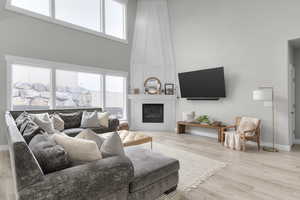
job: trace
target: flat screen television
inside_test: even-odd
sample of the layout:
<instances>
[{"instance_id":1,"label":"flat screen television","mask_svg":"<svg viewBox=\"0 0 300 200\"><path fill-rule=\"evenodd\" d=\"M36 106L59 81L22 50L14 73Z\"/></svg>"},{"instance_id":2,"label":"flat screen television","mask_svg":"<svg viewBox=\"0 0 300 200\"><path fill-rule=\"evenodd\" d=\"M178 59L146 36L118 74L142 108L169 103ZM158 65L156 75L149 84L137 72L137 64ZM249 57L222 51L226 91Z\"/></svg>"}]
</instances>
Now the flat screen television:
<instances>
[{"instance_id":1,"label":"flat screen television","mask_svg":"<svg viewBox=\"0 0 300 200\"><path fill-rule=\"evenodd\" d=\"M180 87L181 97L186 98L190 100L217 100L220 98L226 97L225 88L224 67L215 68L195 71L180 73L178 74Z\"/></svg>"}]
</instances>

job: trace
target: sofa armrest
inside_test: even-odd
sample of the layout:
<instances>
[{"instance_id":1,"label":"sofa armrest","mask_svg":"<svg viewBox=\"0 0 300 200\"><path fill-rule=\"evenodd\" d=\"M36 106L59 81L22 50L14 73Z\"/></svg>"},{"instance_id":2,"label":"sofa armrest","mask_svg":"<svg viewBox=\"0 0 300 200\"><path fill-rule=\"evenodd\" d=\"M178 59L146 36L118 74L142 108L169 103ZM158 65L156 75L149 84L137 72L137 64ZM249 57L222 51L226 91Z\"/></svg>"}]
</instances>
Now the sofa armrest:
<instances>
[{"instance_id":1,"label":"sofa armrest","mask_svg":"<svg viewBox=\"0 0 300 200\"><path fill-rule=\"evenodd\" d=\"M114 118L110 118L109 121L109 127L108 128L112 130L117 130L120 123L118 119Z\"/></svg>"},{"instance_id":2,"label":"sofa armrest","mask_svg":"<svg viewBox=\"0 0 300 200\"><path fill-rule=\"evenodd\" d=\"M100 199L108 195L116 192L124 188L128 188L129 183L132 181L134 173L131 161L126 157L115 156L86 164L77 166L46 175L44 181L35 184L21 191L20 192L20 200L31 199L42 200L63 199L67 200L72 199Z\"/></svg>"}]
</instances>

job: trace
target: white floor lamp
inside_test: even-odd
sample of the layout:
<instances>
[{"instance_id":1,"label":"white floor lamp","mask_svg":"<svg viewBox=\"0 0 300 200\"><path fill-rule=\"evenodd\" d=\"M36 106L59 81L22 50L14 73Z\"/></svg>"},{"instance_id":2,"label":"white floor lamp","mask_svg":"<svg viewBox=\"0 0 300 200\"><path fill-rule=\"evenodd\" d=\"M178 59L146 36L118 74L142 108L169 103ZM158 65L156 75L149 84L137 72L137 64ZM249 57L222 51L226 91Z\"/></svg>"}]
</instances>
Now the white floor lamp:
<instances>
[{"instance_id":1,"label":"white floor lamp","mask_svg":"<svg viewBox=\"0 0 300 200\"><path fill-rule=\"evenodd\" d=\"M263 150L270 152L278 152L278 151L275 147L275 132L274 107L274 91L273 87L259 87L258 89L253 91L253 100L256 101L263 101L265 107L272 107L272 137L273 141L272 147L264 147Z\"/></svg>"}]
</instances>

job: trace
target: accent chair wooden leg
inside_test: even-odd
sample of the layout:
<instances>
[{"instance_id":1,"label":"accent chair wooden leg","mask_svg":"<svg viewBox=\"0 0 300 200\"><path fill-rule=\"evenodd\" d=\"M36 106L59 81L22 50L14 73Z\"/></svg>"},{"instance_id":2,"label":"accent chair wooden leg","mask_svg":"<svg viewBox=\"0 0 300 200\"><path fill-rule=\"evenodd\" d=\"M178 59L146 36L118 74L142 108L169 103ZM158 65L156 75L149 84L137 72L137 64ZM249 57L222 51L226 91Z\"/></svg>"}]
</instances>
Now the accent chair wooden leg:
<instances>
[{"instance_id":1,"label":"accent chair wooden leg","mask_svg":"<svg viewBox=\"0 0 300 200\"><path fill-rule=\"evenodd\" d=\"M257 142L258 151L260 151L260 141L258 137Z\"/></svg>"}]
</instances>

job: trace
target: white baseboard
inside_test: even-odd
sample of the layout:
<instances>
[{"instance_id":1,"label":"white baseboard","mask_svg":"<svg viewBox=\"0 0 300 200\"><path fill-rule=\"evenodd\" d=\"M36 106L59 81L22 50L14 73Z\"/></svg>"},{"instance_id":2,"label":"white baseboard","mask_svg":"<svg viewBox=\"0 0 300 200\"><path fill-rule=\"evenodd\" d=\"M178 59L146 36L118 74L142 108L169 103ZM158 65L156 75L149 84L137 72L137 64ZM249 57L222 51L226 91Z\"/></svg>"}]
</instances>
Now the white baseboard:
<instances>
[{"instance_id":1,"label":"white baseboard","mask_svg":"<svg viewBox=\"0 0 300 200\"><path fill-rule=\"evenodd\" d=\"M294 142L294 144L300 144L300 139L295 139Z\"/></svg>"},{"instance_id":2,"label":"white baseboard","mask_svg":"<svg viewBox=\"0 0 300 200\"><path fill-rule=\"evenodd\" d=\"M218 137L216 132L214 135L214 133L210 133L202 132L195 130L189 130L188 132L194 135L203 136L205 137L216 138ZM287 145L275 144L275 146L278 150L285 151L291 151L292 146L291 145ZM262 142L261 141L261 146L271 147L273 146L272 143ZM246 144L257 145L256 143L255 143L250 141ZM298 139L299 145L300 143L300 139Z\"/></svg>"},{"instance_id":3,"label":"white baseboard","mask_svg":"<svg viewBox=\"0 0 300 200\"><path fill-rule=\"evenodd\" d=\"M8 149L8 145L0 145L0 152L3 151L7 151Z\"/></svg>"}]
</instances>

